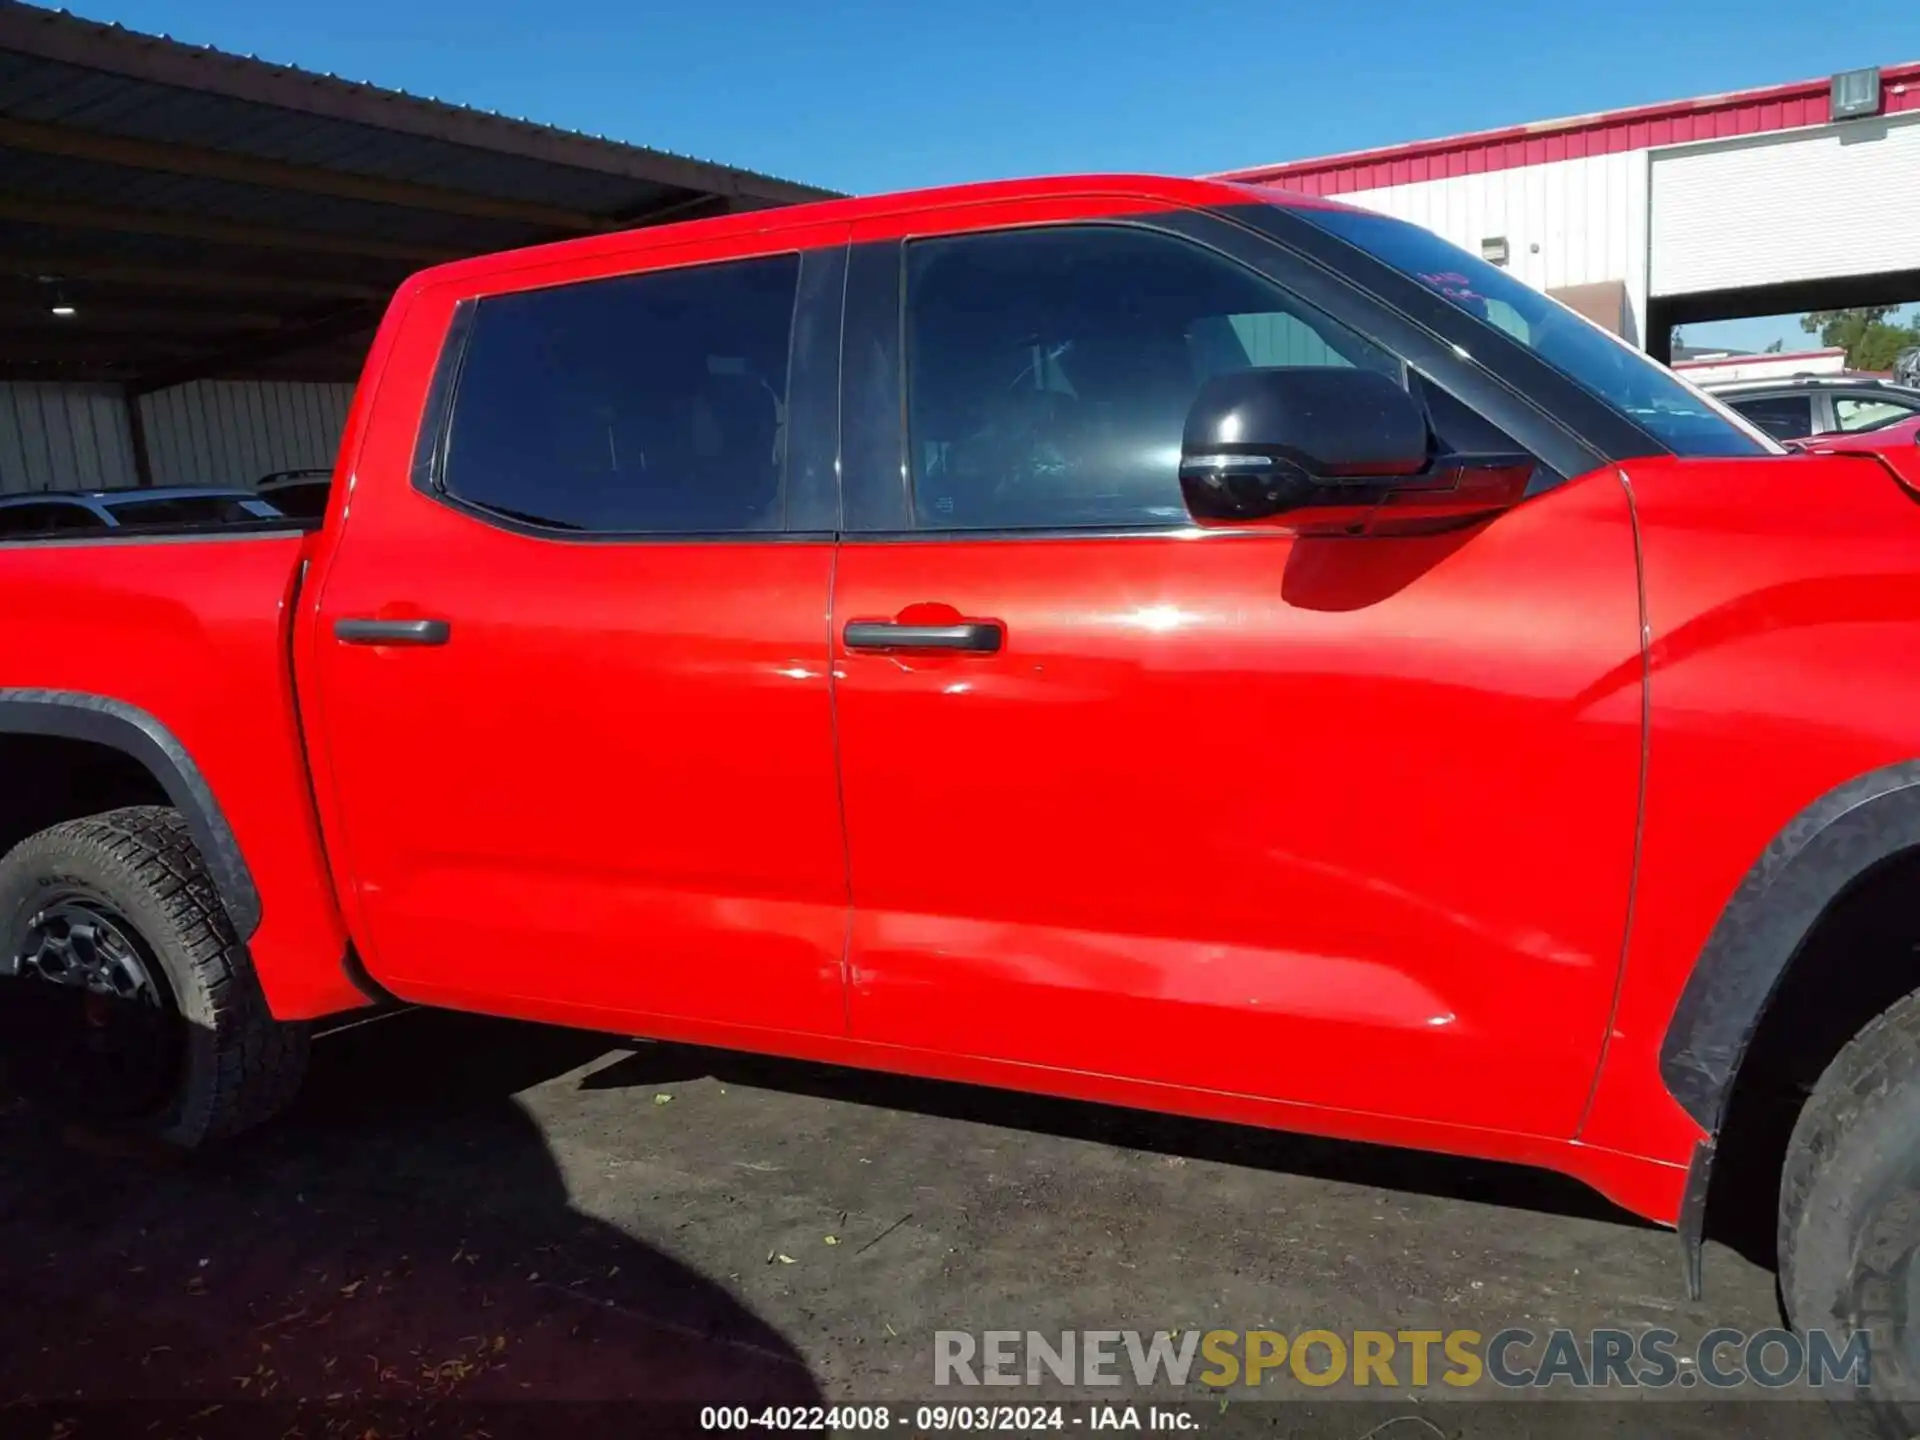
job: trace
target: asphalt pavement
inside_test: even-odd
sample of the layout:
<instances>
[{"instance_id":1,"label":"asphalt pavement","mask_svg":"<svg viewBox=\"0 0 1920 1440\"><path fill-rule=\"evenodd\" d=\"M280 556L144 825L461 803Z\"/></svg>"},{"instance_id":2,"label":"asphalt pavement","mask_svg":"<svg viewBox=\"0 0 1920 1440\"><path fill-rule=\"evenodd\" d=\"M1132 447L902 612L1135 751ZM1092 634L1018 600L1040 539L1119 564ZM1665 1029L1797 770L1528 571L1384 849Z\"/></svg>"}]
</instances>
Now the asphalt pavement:
<instances>
[{"instance_id":1,"label":"asphalt pavement","mask_svg":"<svg viewBox=\"0 0 1920 1440\"><path fill-rule=\"evenodd\" d=\"M1824 1405L1745 1390L1705 1406L1695 1391L1505 1394L1480 1384L1466 1400L1440 1386L1305 1387L1281 1374L1263 1387L935 1388L935 1338L942 1331L1300 1331L1668 1328L1687 1338L1721 1325L1754 1332L1780 1324L1767 1258L1713 1245L1704 1302L1686 1300L1674 1236L1634 1220L1575 1183L1527 1170L446 1014L405 1012L324 1035L296 1111L225 1150L186 1159L60 1125L21 1102L0 1099L0 1433L101 1433L476 1434L638 1431L664 1413L695 1427L698 1406L892 1405L898 1429L920 1404L1185 1401L1208 1432L1344 1435L1833 1434Z\"/></svg>"}]
</instances>

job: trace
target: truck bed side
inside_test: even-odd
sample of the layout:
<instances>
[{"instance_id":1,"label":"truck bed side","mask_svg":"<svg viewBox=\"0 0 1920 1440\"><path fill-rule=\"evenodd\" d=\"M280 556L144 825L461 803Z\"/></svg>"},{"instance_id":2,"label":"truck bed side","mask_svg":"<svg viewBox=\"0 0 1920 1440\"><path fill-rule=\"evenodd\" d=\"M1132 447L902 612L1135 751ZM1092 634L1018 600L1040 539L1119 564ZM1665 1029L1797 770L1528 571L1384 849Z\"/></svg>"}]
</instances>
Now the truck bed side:
<instances>
[{"instance_id":1,"label":"truck bed side","mask_svg":"<svg viewBox=\"0 0 1920 1440\"><path fill-rule=\"evenodd\" d=\"M289 618L307 559L308 537L291 531L0 544L0 799L0 852L49 821L71 817L47 809L77 795L88 811L129 802L123 787L131 780L134 800L167 798L187 812L237 926L248 941L268 1002L279 1019L312 1017L366 1003L345 969L347 937L328 877L298 725L288 639ZM64 756L101 756L83 783L62 779Z\"/></svg>"}]
</instances>

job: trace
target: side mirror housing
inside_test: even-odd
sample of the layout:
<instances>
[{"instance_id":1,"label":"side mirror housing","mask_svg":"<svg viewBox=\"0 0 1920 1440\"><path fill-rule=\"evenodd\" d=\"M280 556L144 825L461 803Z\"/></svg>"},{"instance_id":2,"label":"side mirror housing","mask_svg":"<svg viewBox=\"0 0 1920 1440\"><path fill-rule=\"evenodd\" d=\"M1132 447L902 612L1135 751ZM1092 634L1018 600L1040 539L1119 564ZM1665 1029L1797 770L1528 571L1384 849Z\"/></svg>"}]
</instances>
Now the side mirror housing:
<instances>
[{"instance_id":1,"label":"side mirror housing","mask_svg":"<svg viewBox=\"0 0 1920 1440\"><path fill-rule=\"evenodd\" d=\"M1292 367L1242 370L1208 379L1190 408L1184 428L1179 478L1189 513L1199 521L1259 519L1303 508L1363 506L1381 499L1423 472L1429 464L1429 431L1424 411L1415 399L1390 378L1374 371L1350 367Z\"/></svg>"}]
</instances>

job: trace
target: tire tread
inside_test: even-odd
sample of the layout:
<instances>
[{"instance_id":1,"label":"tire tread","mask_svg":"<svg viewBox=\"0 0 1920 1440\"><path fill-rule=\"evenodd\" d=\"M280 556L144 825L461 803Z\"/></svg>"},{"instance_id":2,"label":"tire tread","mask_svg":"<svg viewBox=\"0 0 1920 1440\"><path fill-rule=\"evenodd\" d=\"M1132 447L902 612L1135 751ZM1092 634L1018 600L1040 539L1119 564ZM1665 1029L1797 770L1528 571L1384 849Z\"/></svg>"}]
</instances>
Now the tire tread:
<instances>
[{"instance_id":1,"label":"tire tread","mask_svg":"<svg viewBox=\"0 0 1920 1440\"><path fill-rule=\"evenodd\" d=\"M1844 1141L1907 1080L1920 1074L1920 994L1919 990L1898 1001L1868 1023L1836 1057L1816 1083L1794 1126L1781 1179L1778 1243L1782 1292L1791 1305L1799 1294L1794 1264L1799 1233L1811 1214L1817 1182ZM1838 1195L1825 1203L1838 1205Z\"/></svg>"},{"instance_id":2,"label":"tire tread","mask_svg":"<svg viewBox=\"0 0 1920 1440\"><path fill-rule=\"evenodd\" d=\"M183 1015L211 1036L211 1074L189 1089L164 1138L187 1147L231 1137L271 1117L293 1099L305 1071L308 1048L307 1027L273 1019L245 946L238 936L180 812L163 806L134 806L63 822L25 840L8 858L9 863L29 851L31 860L57 863L60 854L88 853L107 861L161 909L169 934L146 937L166 957L162 963Z\"/></svg>"}]
</instances>

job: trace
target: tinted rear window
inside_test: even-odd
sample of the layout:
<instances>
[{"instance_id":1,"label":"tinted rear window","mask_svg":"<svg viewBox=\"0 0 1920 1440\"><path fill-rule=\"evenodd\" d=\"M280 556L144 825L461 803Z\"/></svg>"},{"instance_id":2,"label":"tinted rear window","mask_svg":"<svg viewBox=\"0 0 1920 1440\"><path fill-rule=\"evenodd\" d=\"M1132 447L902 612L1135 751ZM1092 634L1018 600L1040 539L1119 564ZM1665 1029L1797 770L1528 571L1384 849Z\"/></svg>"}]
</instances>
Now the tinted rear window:
<instances>
[{"instance_id":1,"label":"tinted rear window","mask_svg":"<svg viewBox=\"0 0 1920 1440\"><path fill-rule=\"evenodd\" d=\"M237 522L256 518L236 498L220 496L178 497L155 500L113 503L110 508L115 520L123 527L176 525Z\"/></svg>"},{"instance_id":2,"label":"tinted rear window","mask_svg":"<svg viewBox=\"0 0 1920 1440\"><path fill-rule=\"evenodd\" d=\"M320 518L324 516L330 496L330 481L325 478L274 487L261 497L286 515L298 518Z\"/></svg>"},{"instance_id":3,"label":"tinted rear window","mask_svg":"<svg viewBox=\"0 0 1920 1440\"><path fill-rule=\"evenodd\" d=\"M608 533L731 533L779 530L785 521L781 509L788 353L799 261L792 254L622 277L489 298L478 304L461 364L441 483L447 494L495 514L558 529Z\"/></svg>"},{"instance_id":4,"label":"tinted rear window","mask_svg":"<svg viewBox=\"0 0 1920 1440\"><path fill-rule=\"evenodd\" d=\"M72 502L37 502L25 504L0 507L0 537L15 537L95 529L104 526L101 518L87 506Z\"/></svg>"},{"instance_id":5,"label":"tinted rear window","mask_svg":"<svg viewBox=\"0 0 1920 1440\"><path fill-rule=\"evenodd\" d=\"M1733 399L1728 402L1735 410L1776 438L1784 440L1809 436L1815 429L1811 396L1804 394L1785 396L1765 396Z\"/></svg>"}]
</instances>

